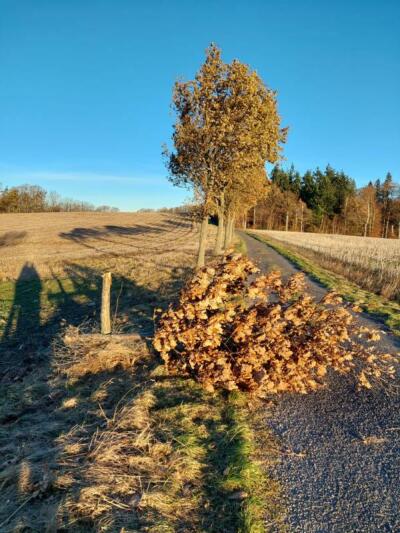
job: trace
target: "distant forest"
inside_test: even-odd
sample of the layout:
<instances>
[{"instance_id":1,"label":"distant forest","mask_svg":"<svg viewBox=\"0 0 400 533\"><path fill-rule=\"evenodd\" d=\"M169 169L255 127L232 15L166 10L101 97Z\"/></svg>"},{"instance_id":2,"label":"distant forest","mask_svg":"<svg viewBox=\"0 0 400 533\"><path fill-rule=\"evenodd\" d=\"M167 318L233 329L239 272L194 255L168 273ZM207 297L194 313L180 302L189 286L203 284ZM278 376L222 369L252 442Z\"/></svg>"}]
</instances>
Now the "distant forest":
<instances>
[{"instance_id":1,"label":"distant forest","mask_svg":"<svg viewBox=\"0 0 400 533\"><path fill-rule=\"evenodd\" d=\"M330 233L390 238L400 238L400 185L395 183L389 171L383 180L378 179L364 187L357 189L354 179L328 165L324 170L317 169L301 175L292 164L288 170L276 165L270 175L270 182L263 197L259 199L256 206L247 211L243 218L243 225L260 229ZM118 208L105 205L97 206L90 203L61 197L57 192L49 192L37 185L24 185L6 188L0 186L0 213L61 212L117 212ZM156 210L185 214L198 210L193 206L182 206L175 208L167 208ZM140 211L154 211L151 209L143 209Z\"/></svg>"},{"instance_id":2,"label":"distant forest","mask_svg":"<svg viewBox=\"0 0 400 533\"><path fill-rule=\"evenodd\" d=\"M377 179L374 183L370 182L367 186L357 189L354 180L341 171L337 171L328 165L325 170L307 171L303 176L292 166L286 170L278 166L274 167L270 176L271 184L265 197L252 209L248 212L246 222L248 226L262 229L319 232L391 238L400 238L400 186L394 182L391 174L388 172L384 180Z\"/></svg>"},{"instance_id":3,"label":"distant forest","mask_svg":"<svg viewBox=\"0 0 400 533\"><path fill-rule=\"evenodd\" d=\"M39 186L33 185L24 185L8 188L2 188L0 184L0 213L20 213L43 212L84 212L88 211L107 212L118 212L118 208L103 205L97 207L88 202L78 201L71 199L61 197L57 192L49 192Z\"/></svg>"}]
</instances>

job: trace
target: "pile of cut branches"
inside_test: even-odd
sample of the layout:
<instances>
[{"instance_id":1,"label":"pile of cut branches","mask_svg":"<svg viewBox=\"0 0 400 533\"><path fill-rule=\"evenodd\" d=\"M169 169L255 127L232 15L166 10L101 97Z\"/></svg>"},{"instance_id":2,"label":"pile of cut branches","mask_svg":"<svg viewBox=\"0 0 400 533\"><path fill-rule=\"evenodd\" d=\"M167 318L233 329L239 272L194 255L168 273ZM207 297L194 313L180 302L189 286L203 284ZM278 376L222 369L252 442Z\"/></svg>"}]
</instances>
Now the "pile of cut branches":
<instances>
[{"instance_id":1,"label":"pile of cut branches","mask_svg":"<svg viewBox=\"0 0 400 533\"><path fill-rule=\"evenodd\" d=\"M179 302L161 315L153 346L160 353L170 372L190 375L205 385L208 390L223 389L249 391L259 396L286 391L306 393L326 385L328 368L342 374L353 372L359 387L370 388L378 381L394 377L395 356L379 352L375 343L381 337L379 332L356 324L350 308L332 291L319 302L306 293L304 275L300 273L293 275L284 283L279 272L272 272L262 275L249 259L239 254L229 254L199 271L181 293ZM352 311L358 311L353 304Z\"/></svg>"}]
</instances>

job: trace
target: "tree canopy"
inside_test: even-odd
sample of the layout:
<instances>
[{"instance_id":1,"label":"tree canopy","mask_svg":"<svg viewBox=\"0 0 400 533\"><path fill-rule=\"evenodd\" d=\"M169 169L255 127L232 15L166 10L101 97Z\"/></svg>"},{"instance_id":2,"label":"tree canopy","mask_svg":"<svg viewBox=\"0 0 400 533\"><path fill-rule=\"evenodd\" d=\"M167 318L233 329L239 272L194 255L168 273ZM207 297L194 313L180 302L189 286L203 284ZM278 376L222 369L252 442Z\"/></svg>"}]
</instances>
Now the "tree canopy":
<instances>
[{"instance_id":1,"label":"tree canopy","mask_svg":"<svg viewBox=\"0 0 400 533\"><path fill-rule=\"evenodd\" d=\"M2 188L0 184L0 213L24 213L39 212L96 211L118 211L117 208L105 205L97 207L88 202L74 200L67 198L63 198L57 193L53 191L49 192L39 186L26 184L19 186Z\"/></svg>"},{"instance_id":2,"label":"tree canopy","mask_svg":"<svg viewBox=\"0 0 400 533\"><path fill-rule=\"evenodd\" d=\"M174 151L164 150L170 180L177 186L190 186L201 200L203 219L199 250L198 267L204 263L205 240L208 215L217 214L220 229L224 227L223 221L227 218L225 232L231 227L238 210L242 210L244 203L237 199L246 197L247 204L251 197L254 206L258 197L243 191L259 189L259 177L263 175L265 184L265 162L275 163L279 160L282 146L286 139L287 129L281 128L277 105L276 93L267 87L256 72L236 59L227 64L222 61L220 48L213 44L206 50L206 59L193 81L176 82L173 93L173 106L176 116L173 134ZM221 242L220 231L216 241ZM229 244L229 235L225 242Z\"/></svg>"}]
</instances>

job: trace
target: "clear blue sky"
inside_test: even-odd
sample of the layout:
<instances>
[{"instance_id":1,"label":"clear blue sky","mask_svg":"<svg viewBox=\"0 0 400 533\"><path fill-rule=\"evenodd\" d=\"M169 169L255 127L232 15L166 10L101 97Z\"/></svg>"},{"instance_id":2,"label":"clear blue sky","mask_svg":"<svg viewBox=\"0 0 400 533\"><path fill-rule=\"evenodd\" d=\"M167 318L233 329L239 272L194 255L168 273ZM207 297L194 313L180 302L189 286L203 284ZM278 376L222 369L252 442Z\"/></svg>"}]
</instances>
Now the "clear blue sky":
<instances>
[{"instance_id":1,"label":"clear blue sky","mask_svg":"<svg viewBox=\"0 0 400 533\"><path fill-rule=\"evenodd\" d=\"M390 171L398 181L400 176L400 0L274 0L225 1L189 0L148 1L128 0L0 0L0 182L7 184L35 183L65 195L94 202L111 204L125 210L178 204L189 194L168 184L160 153L162 143L170 140L173 117L170 108L171 90L176 77L192 78L204 57L204 50L212 40L222 47L225 61L236 57L254 67L270 87L277 90L283 124L291 127L285 153L288 164L292 162L302 171L329 163L353 176L360 186Z\"/></svg>"}]
</instances>

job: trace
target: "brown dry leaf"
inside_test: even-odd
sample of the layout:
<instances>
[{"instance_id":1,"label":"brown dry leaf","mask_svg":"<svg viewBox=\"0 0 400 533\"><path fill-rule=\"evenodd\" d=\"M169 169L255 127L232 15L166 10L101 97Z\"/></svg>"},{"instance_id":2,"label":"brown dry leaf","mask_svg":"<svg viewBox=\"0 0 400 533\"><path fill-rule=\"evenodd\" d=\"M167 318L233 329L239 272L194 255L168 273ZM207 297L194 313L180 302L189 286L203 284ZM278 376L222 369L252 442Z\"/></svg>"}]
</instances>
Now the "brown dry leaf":
<instances>
[{"instance_id":1,"label":"brown dry leaf","mask_svg":"<svg viewBox=\"0 0 400 533\"><path fill-rule=\"evenodd\" d=\"M186 373L198 379L210 392L220 387L229 390L239 389L259 396L286 391L304 393L323 387L329 368L343 374L353 371L356 359L362 363L364 370L358 377L359 387L372 388L371 377L375 380L394 376L393 358L391 354L379 354L372 345L366 347L355 340L358 336L367 337L370 343L380 340L379 332L353 325L353 318L346 306L340 306L341 298L333 292L329 293L318 303L306 293L304 274L295 274L284 284L278 271L259 276L250 282L250 278L257 270L249 259L240 255L228 254L196 274L182 292L175 310L171 308L161 316L153 345L164 360L170 372Z\"/></svg>"}]
</instances>

